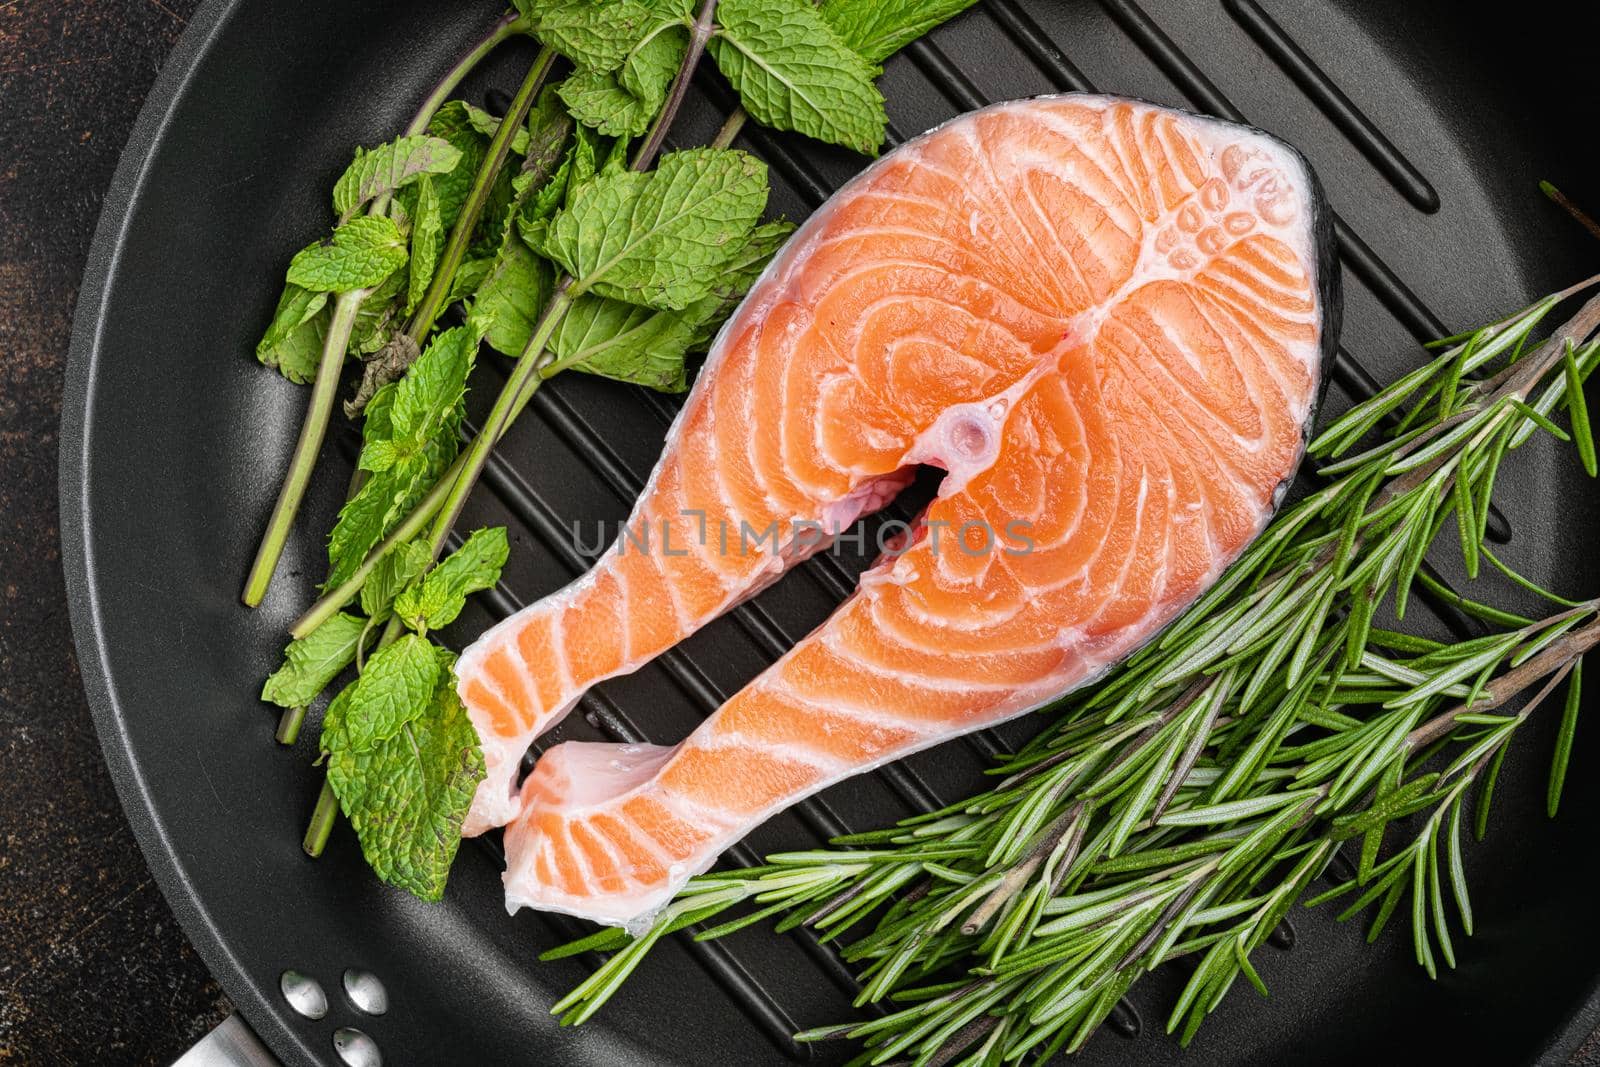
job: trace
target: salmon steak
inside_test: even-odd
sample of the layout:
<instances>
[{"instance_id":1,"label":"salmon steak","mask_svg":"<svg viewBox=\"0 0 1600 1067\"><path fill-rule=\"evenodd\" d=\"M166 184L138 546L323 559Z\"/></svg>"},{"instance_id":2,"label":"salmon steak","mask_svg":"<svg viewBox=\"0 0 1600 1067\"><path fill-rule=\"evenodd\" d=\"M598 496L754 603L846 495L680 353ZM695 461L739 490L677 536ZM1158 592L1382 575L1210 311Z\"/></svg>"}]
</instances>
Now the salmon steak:
<instances>
[{"instance_id":1,"label":"salmon steak","mask_svg":"<svg viewBox=\"0 0 1600 1067\"><path fill-rule=\"evenodd\" d=\"M459 660L457 685L481 740L487 766L465 832L505 825L507 908L531 906L638 929L720 853L778 811L843 778L1039 708L1102 676L1193 603L1265 527L1296 471L1337 330L1340 296L1328 217L1315 177L1297 151L1257 130L1127 99L1070 94L1006 103L959 117L887 154L840 190L796 232L719 334L622 534L588 574L487 631ZM566 742L549 749L519 786L519 766L531 743L597 682L638 668L769 583L904 488L923 465L945 472L931 503L828 619L673 747Z\"/></svg>"}]
</instances>

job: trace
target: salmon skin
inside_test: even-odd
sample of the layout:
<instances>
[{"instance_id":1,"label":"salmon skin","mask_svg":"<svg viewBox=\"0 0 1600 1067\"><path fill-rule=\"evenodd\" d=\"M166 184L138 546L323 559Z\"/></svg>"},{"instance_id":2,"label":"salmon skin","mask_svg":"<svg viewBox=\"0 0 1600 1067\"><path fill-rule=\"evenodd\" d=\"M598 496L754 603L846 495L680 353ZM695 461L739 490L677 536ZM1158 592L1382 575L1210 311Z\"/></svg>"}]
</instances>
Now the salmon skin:
<instances>
[{"instance_id":1,"label":"salmon skin","mask_svg":"<svg viewBox=\"0 0 1600 1067\"><path fill-rule=\"evenodd\" d=\"M1101 676L1193 603L1266 525L1298 465L1337 330L1340 300L1328 218L1315 177L1297 151L1257 130L1135 101L1073 94L1006 103L962 116L894 150L846 185L799 229L719 335L619 542L588 574L490 630L460 658L458 688L479 733L488 766L466 832L507 823L507 909L529 906L637 928L724 850L774 813L833 783L939 742L1032 711ZM527 747L597 681L636 669L765 585L904 487L921 464L946 471L932 504L832 616L674 747L565 742L545 753L519 789L515 775Z\"/></svg>"}]
</instances>

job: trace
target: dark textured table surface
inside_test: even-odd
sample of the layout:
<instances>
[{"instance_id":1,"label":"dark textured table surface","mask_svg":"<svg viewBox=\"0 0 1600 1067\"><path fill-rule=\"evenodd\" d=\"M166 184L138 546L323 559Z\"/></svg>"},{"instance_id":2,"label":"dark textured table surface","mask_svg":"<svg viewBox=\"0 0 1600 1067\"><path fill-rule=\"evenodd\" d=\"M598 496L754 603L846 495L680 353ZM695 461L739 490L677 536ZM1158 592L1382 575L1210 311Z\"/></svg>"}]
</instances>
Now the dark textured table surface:
<instances>
[{"instance_id":1,"label":"dark textured table surface","mask_svg":"<svg viewBox=\"0 0 1600 1067\"><path fill-rule=\"evenodd\" d=\"M97 0L73 5L50 0L0 0L0 1062L21 1065L166 1063L226 1014L229 1004L180 930L148 872L116 799L87 710L71 646L58 543L56 465L62 377L78 283L105 189L144 97L198 0Z\"/></svg>"},{"instance_id":2,"label":"dark textured table surface","mask_svg":"<svg viewBox=\"0 0 1600 1067\"><path fill-rule=\"evenodd\" d=\"M105 190L141 102L199 0L93 0L73 5L51 0L0 0L0 1064L167 1063L225 1015L229 1004L185 938L151 879L117 802L81 691L68 625L58 543L56 462L62 376L78 282ZM1600 1040L1592 1037L1573 1062L1600 1063Z\"/></svg>"}]
</instances>

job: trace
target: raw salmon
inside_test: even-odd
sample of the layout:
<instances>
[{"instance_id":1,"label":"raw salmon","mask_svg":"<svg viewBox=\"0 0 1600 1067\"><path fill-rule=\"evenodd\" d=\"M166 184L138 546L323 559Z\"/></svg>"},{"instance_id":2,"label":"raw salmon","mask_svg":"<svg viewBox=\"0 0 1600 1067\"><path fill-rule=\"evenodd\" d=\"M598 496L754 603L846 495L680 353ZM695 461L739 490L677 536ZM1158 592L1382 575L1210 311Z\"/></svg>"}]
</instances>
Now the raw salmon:
<instances>
[{"instance_id":1,"label":"raw salmon","mask_svg":"<svg viewBox=\"0 0 1600 1067\"><path fill-rule=\"evenodd\" d=\"M1031 711L1102 675L1193 602L1267 523L1298 463L1338 321L1337 277L1316 179L1296 151L1258 131L1134 101L1077 95L1006 103L961 117L895 150L844 187L798 231L719 336L619 544L586 576L491 630L460 659L459 688L482 738L488 769L468 832L507 822L506 901L616 923L637 924L763 819L831 783L957 735ZM904 486L920 464L947 471L926 512L832 616L675 747L562 743L546 753L518 791L514 775L527 746L597 681L636 668L754 592Z\"/></svg>"}]
</instances>

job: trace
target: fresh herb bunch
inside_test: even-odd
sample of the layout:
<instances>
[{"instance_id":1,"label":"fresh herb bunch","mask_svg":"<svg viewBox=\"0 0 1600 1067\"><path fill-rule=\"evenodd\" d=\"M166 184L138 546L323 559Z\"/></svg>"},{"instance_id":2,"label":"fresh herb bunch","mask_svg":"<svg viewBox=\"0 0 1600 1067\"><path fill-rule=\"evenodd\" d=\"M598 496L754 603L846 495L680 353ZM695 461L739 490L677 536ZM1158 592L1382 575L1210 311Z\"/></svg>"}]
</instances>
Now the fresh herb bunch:
<instances>
[{"instance_id":1,"label":"fresh herb bunch","mask_svg":"<svg viewBox=\"0 0 1600 1067\"><path fill-rule=\"evenodd\" d=\"M1139 976L1180 955L1201 958L1168 1022L1187 1041L1240 975L1265 991L1249 959L1292 907L1354 893L1346 918L1376 904L1373 938L1409 896L1416 955L1429 972L1454 961L1447 896L1468 934L1473 922L1460 856L1464 806L1476 787L1481 837L1496 776L1512 735L1565 679L1570 679L1548 798L1554 815L1575 730L1582 655L1600 639L1600 601L1571 601L1540 587L1497 558L1483 539L1497 474L1508 454L1542 431L1571 443L1591 476L1596 457L1582 385L1600 362L1600 297L1592 298L1540 345L1530 340L1548 314L1595 279L1488 327L1439 343L1436 357L1335 421L1309 446L1322 482L1282 513L1201 601L1107 680L1065 700L1057 723L997 769L1003 780L985 793L883 831L839 839L831 849L771 856L766 866L699 876L639 939L610 929L546 954L548 959L594 949L616 953L552 1010L579 1024L600 1008L665 933L721 918L694 936L709 940L773 917L781 931L807 924L832 939L856 932L844 955L861 966L859 1004L891 1002L889 1014L801 1034L807 1040L849 1036L867 1043L863 1061L986 1064L1080 1047ZM1451 592L1426 569L1425 556L1450 530L1473 576L1483 561L1560 609L1538 621ZM1483 621L1483 636L1448 645L1373 625L1380 610L1400 618L1419 591ZM1312 900L1307 893L1347 839L1362 842L1355 878ZM1385 856L1385 837L1397 820L1421 813L1421 826Z\"/></svg>"},{"instance_id":2,"label":"fresh herb bunch","mask_svg":"<svg viewBox=\"0 0 1600 1067\"><path fill-rule=\"evenodd\" d=\"M329 573L321 599L293 626L283 665L266 681L262 699L284 707L278 740L294 744L310 704L353 663L360 673L329 704L319 745L330 772L305 837L306 851L319 855L340 809L349 817L379 877L430 900L440 897L482 764L473 730L454 692L451 654L427 638L459 613L467 593L494 585L506 556L504 531L478 531L440 562L460 513L494 446L545 380L568 368L669 392L686 389L686 357L705 348L793 226L761 221L768 195L765 165L731 146L747 118L870 154L885 137L885 105L874 83L882 59L975 0L701 0L519 0L430 93L400 138L357 155L334 189L335 230L293 258L277 312L257 352L262 362L314 388L296 450L243 595L252 607L264 597L321 449L346 361L361 361L361 381L344 410L363 419L359 467L328 543ZM661 154L669 129L707 52L741 100L710 146ZM543 44L504 116L449 97L494 47L523 35ZM517 360L478 434L464 442L464 395L481 342ZM434 332L445 310L458 303L465 323Z\"/></svg>"}]
</instances>

